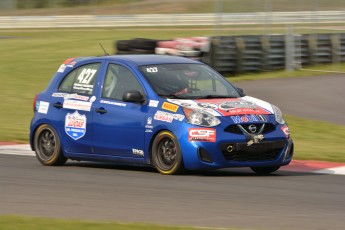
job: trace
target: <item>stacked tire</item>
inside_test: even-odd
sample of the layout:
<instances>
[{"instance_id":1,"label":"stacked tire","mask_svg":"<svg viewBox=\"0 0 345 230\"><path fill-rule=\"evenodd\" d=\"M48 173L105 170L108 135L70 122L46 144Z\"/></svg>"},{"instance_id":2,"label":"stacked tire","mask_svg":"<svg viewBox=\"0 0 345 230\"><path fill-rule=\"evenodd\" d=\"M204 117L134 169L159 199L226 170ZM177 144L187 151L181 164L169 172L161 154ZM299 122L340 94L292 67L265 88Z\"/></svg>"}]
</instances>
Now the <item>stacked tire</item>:
<instances>
[{"instance_id":1,"label":"stacked tire","mask_svg":"<svg viewBox=\"0 0 345 230\"><path fill-rule=\"evenodd\" d=\"M155 49L157 44L157 40L152 39L140 38L133 38L135 39L127 40L119 40L115 42L116 54L155 54Z\"/></svg>"},{"instance_id":2,"label":"stacked tire","mask_svg":"<svg viewBox=\"0 0 345 230\"><path fill-rule=\"evenodd\" d=\"M155 54L168 55L181 56L200 60L201 57L206 53L208 53L209 49L209 39L206 37L192 37L188 38L177 38L173 40L169 41L159 41L155 50Z\"/></svg>"}]
</instances>

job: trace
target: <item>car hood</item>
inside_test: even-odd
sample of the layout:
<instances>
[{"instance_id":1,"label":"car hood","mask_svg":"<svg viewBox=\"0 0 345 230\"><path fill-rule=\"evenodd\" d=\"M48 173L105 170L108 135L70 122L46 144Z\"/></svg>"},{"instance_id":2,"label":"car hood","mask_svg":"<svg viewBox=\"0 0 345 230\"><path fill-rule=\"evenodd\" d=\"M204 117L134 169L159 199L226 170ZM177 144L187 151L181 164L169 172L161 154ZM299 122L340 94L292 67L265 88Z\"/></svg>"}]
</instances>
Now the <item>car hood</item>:
<instances>
[{"instance_id":1,"label":"car hood","mask_svg":"<svg viewBox=\"0 0 345 230\"><path fill-rule=\"evenodd\" d=\"M271 104L256 98L248 96L238 98L232 98L210 99L189 100L181 99L168 99L169 102L173 103L186 108L195 109L201 110L209 113L215 116L228 116L252 114L259 115L265 115L274 114L273 109Z\"/></svg>"}]
</instances>

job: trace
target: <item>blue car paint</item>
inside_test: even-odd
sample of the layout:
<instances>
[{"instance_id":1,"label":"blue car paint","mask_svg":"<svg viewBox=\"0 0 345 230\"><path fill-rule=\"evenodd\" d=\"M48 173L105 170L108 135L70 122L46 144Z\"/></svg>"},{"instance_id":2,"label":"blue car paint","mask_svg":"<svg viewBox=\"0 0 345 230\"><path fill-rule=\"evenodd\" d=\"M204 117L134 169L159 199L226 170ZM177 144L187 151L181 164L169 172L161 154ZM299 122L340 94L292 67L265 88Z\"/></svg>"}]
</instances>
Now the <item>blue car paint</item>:
<instances>
[{"instance_id":1,"label":"blue car paint","mask_svg":"<svg viewBox=\"0 0 345 230\"><path fill-rule=\"evenodd\" d=\"M167 63L189 63L202 64L194 60L171 57L152 55L134 55L130 56L117 56L95 57L74 59L74 66L67 67L63 73L57 72L54 76L46 89L37 96L37 101L45 101L50 103L47 115L36 111L30 126L30 146L34 150L33 142L35 130L42 124L49 124L56 130L61 141L64 155L69 158L77 160L114 161L129 164L151 165L150 154L152 141L161 130L169 130L176 136L182 150L184 166L188 169L213 169L229 167L279 166L288 164L291 160L292 155L286 158L286 152L290 151L293 144L291 138L287 138L280 129L281 125L276 123L273 115L268 115L268 121L276 124L276 130L265 135L265 141L283 140L287 143L276 159L267 161L239 162L225 160L220 149L221 143L232 142L246 143L246 138L242 135L226 133L223 129L234 122L228 117L218 117L223 122L214 128L217 134L217 142L192 142L188 140L188 129L201 127L187 123L185 119L182 121L174 120L170 123L153 119L157 110L172 113L161 108L162 104L168 100L160 97L154 92L138 68L143 65ZM64 98L51 96L57 92L59 84L64 77L74 69L83 65L96 62L102 63L97 77L93 94L97 98L92 104L90 112L84 111L77 111L81 114L86 116L86 133L82 138L75 140L66 135L65 128L65 118L67 113L74 113L76 109L57 108L52 105L56 103L63 103ZM145 102L141 104L131 103L101 98L104 77L109 63L113 63L122 65L129 69L136 77L145 92ZM206 149L213 159L211 163L200 160L197 153L199 147ZM121 103L125 106L116 106L100 103L101 99L116 103ZM95 112L96 108L105 108L110 113L100 114ZM133 149L143 150L143 156L133 154ZM149 106L150 101L158 101L158 107ZM184 115L181 105L175 113ZM148 119L152 119L152 124L148 124Z\"/></svg>"}]
</instances>

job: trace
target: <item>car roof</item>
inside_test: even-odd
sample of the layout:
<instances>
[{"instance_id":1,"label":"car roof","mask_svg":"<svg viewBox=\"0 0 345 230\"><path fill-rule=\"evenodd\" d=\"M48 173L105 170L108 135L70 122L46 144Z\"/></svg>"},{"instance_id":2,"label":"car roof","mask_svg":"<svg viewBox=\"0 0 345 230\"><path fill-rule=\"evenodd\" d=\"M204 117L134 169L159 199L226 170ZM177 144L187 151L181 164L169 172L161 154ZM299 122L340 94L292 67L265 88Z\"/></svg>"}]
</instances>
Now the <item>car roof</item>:
<instances>
[{"instance_id":1,"label":"car roof","mask_svg":"<svg viewBox=\"0 0 345 230\"><path fill-rule=\"evenodd\" d=\"M180 63L187 64L200 64L200 62L190 59L182 57L175 56L157 55L111 55L111 56L89 57L78 58L74 59L78 62L81 61L104 60L115 61L125 63L130 63L133 65L140 66L144 65L161 64L182 64Z\"/></svg>"}]
</instances>

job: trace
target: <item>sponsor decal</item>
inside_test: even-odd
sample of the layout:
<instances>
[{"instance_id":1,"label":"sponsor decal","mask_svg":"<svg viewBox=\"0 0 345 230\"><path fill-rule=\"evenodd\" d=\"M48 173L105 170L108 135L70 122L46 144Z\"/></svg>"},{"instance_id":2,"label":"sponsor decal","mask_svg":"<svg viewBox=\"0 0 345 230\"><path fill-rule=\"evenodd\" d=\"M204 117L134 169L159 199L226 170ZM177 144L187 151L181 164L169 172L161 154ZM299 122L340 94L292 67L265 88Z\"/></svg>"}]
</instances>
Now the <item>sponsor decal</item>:
<instances>
[{"instance_id":1,"label":"sponsor decal","mask_svg":"<svg viewBox=\"0 0 345 230\"><path fill-rule=\"evenodd\" d=\"M150 73L154 73L158 72L158 68L156 67L150 67L146 68L146 71Z\"/></svg>"},{"instance_id":2,"label":"sponsor decal","mask_svg":"<svg viewBox=\"0 0 345 230\"><path fill-rule=\"evenodd\" d=\"M53 92L52 97L58 97L61 98L59 97L64 98L68 95L70 94L67 93L54 93Z\"/></svg>"},{"instance_id":3,"label":"sponsor decal","mask_svg":"<svg viewBox=\"0 0 345 230\"><path fill-rule=\"evenodd\" d=\"M153 128L152 123L152 118L150 117L148 118L147 119L147 124L145 126L146 129L152 129Z\"/></svg>"},{"instance_id":4,"label":"sponsor decal","mask_svg":"<svg viewBox=\"0 0 345 230\"><path fill-rule=\"evenodd\" d=\"M68 99L74 99L78 100L87 101L89 100L89 97L88 96L84 96L76 94L67 94L67 96L66 94L64 98L65 100Z\"/></svg>"},{"instance_id":5,"label":"sponsor decal","mask_svg":"<svg viewBox=\"0 0 345 230\"><path fill-rule=\"evenodd\" d=\"M36 101L35 110L38 111L40 103L40 101Z\"/></svg>"},{"instance_id":6,"label":"sponsor decal","mask_svg":"<svg viewBox=\"0 0 345 230\"><path fill-rule=\"evenodd\" d=\"M66 67L66 65L64 64L62 64L57 71L57 72L62 73L65 71Z\"/></svg>"},{"instance_id":7,"label":"sponsor decal","mask_svg":"<svg viewBox=\"0 0 345 230\"><path fill-rule=\"evenodd\" d=\"M144 151L139 149L132 149L132 153L135 155L144 156Z\"/></svg>"},{"instance_id":8,"label":"sponsor decal","mask_svg":"<svg viewBox=\"0 0 345 230\"><path fill-rule=\"evenodd\" d=\"M176 112L178 110L179 106L168 102L164 102L162 106L162 108L169 111Z\"/></svg>"},{"instance_id":9,"label":"sponsor decal","mask_svg":"<svg viewBox=\"0 0 345 230\"><path fill-rule=\"evenodd\" d=\"M81 138L85 135L86 131L86 122L87 120L85 115L82 115L78 113L78 111L73 112L75 113L67 113L66 117L65 118L65 130L66 134L72 138L72 139L77 140Z\"/></svg>"},{"instance_id":10,"label":"sponsor decal","mask_svg":"<svg viewBox=\"0 0 345 230\"><path fill-rule=\"evenodd\" d=\"M157 120L163 121L171 123L174 120L183 121L185 117L184 115L178 114L174 114L167 112L161 111L157 111L154 116L154 119Z\"/></svg>"},{"instance_id":11,"label":"sponsor decal","mask_svg":"<svg viewBox=\"0 0 345 230\"><path fill-rule=\"evenodd\" d=\"M283 125L285 126L281 126L281 129L282 131L285 135L287 139L290 137L290 131L288 127L289 126Z\"/></svg>"},{"instance_id":12,"label":"sponsor decal","mask_svg":"<svg viewBox=\"0 0 345 230\"><path fill-rule=\"evenodd\" d=\"M40 101L36 103L36 108L39 113L47 114L48 112L49 106L49 102L41 101Z\"/></svg>"},{"instance_id":13,"label":"sponsor decal","mask_svg":"<svg viewBox=\"0 0 345 230\"><path fill-rule=\"evenodd\" d=\"M247 143L247 146L251 146L252 144L261 142L264 138L264 135L260 134L261 135L251 135L251 141L250 139Z\"/></svg>"},{"instance_id":14,"label":"sponsor decal","mask_svg":"<svg viewBox=\"0 0 345 230\"><path fill-rule=\"evenodd\" d=\"M69 63L65 66L68 67L72 67L77 63L74 61Z\"/></svg>"},{"instance_id":15,"label":"sponsor decal","mask_svg":"<svg viewBox=\"0 0 345 230\"><path fill-rule=\"evenodd\" d=\"M91 103L95 101L96 100L96 96L92 96L90 99L90 101Z\"/></svg>"},{"instance_id":16,"label":"sponsor decal","mask_svg":"<svg viewBox=\"0 0 345 230\"><path fill-rule=\"evenodd\" d=\"M63 107L63 108L70 109L81 110L86 111L90 111L92 103L90 102L83 101L69 100L64 100Z\"/></svg>"},{"instance_id":17,"label":"sponsor decal","mask_svg":"<svg viewBox=\"0 0 345 230\"><path fill-rule=\"evenodd\" d=\"M232 116L231 117L232 119L235 124L245 123L250 122L266 122L267 120L264 115L255 115L251 114L253 115L246 115L238 116L240 115Z\"/></svg>"},{"instance_id":18,"label":"sponsor decal","mask_svg":"<svg viewBox=\"0 0 345 230\"><path fill-rule=\"evenodd\" d=\"M154 119L157 120L164 121L170 123L172 123L173 119L173 118L172 114L166 113L161 111L157 111L154 116Z\"/></svg>"},{"instance_id":19,"label":"sponsor decal","mask_svg":"<svg viewBox=\"0 0 345 230\"><path fill-rule=\"evenodd\" d=\"M151 133L154 132L150 129L147 129L146 128L145 133Z\"/></svg>"},{"instance_id":20,"label":"sponsor decal","mask_svg":"<svg viewBox=\"0 0 345 230\"><path fill-rule=\"evenodd\" d=\"M78 90L92 92L93 88L93 85L89 85L80 83L75 83L73 84L73 88L74 90Z\"/></svg>"},{"instance_id":21,"label":"sponsor decal","mask_svg":"<svg viewBox=\"0 0 345 230\"><path fill-rule=\"evenodd\" d=\"M216 142L216 130L211 128L189 128L188 131L188 141L193 142L193 141L206 142Z\"/></svg>"},{"instance_id":22,"label":"sponsor decal","mask_svg":"<svg viewBox=\"0 0 345 230\"><path fill-rule=\"evenodd\" d=\"M113 105L117 106L126 107L126 104L124 103L116 102L105 100L100 100L100 103L105 104Z\"/></svg>"},{"instance_id":23,"label":"sponsor decal","mask_svg":"<svg viewBox=\"0 0 345 230\"><path fill-rule=\"evenodd\" d=\"M154 100L150 100L149 105L149 107L157 107L159 103L159 101Z\"/></svg>"}]
</instances>

